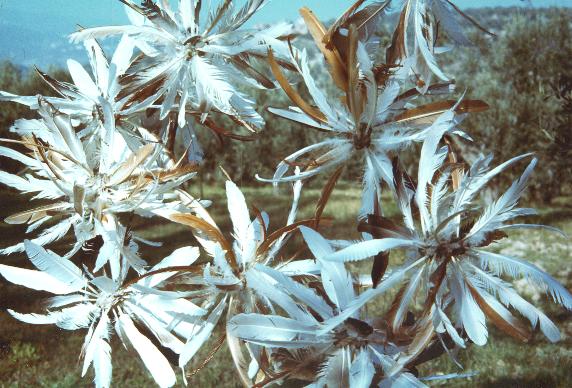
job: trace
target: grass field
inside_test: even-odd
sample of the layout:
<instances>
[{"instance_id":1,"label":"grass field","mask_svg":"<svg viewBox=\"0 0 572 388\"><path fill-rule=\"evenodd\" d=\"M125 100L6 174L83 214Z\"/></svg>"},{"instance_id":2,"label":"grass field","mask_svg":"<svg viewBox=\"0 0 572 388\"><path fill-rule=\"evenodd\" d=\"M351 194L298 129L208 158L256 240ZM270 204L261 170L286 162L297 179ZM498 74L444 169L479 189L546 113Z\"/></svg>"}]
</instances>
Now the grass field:
<instances>
[{"instance_id":1,"label":"grass field","mask_svg":"<svg viewBox=\"0 0 572 388\"><path fill-rule=\"evenodd\" d=\"M30 292L23 288L10 285L2 280L0 286L0 387L32 386L47 387L74 387L91 386L91 377L81 378L81 368L78 359L85 332L68 332L53 327L31 326L15 321L4 311L8 308L23 312L42 311L41 294ZM484 347L472 347L460 354L460 359L465 371L480 373L470 379L435 383L431 385L521 387L568 387L572 378L572 314L547 302L547 298L518 281L516 287L545 310L561 329L563 341L552 345L538 333L528 344L519 343L491 328L489 343ZM552 274L570 289L572 285L572 243L568 240L552 234L535 232L513 233L511 239L498 244L496 250L527 258ZM323 231L329 237L358 238L353 226L359 203L359 189L342 184L334 194L325 215L335 218L334 226ZM151 262L156 261L176 247L194 244L188 229L154 220L137 220L134 227L143 237L169 242L163 248L145 249L145 256ZM113 341L113 382L116 387L131 387L154 386L137 356L125 350L118 341ZM285 191L277 196L268 185L261 188L243 188L248 202L270 213L270 228L274 229L284 224L289 205L290 193ZM189 382L195 387L238 387L238 377L234 372L230 357L223 347L212 362ZM539 221L561 228L572 236L572 206L567 198L563 198L552 207L540 209ZM204 197L215 201L211 213L223 231L228 231L229 223L224 191L219 188L205 188ZM27 201L7 192L0 192L2 218L28 205ZM23 228L0 224L0 246L6 246L22 239ZM421 370L426 374L446 374L460 371L446 358L441 358ZM311 217L319 191L309 188L304 190L301 205L301 217ZM21 254L0 259L6 264L21 265L26 262ZM388 198L386 208L389 215L397 216L397 212Z\"/></svg>"}]
</instances>

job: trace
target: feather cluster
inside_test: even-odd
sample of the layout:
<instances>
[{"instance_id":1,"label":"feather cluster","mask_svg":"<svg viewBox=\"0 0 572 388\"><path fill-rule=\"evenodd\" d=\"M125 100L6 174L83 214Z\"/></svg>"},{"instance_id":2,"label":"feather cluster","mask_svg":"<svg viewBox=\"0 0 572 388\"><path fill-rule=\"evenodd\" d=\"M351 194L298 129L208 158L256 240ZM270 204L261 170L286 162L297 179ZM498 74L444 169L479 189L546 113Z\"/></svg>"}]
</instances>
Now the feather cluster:
<instances>
[{"instance_id":1,"label":"feather cluster","mask_svg":"<svg viewBox=\"0 0 572 388\"><path fill-rule=\"evenodd\" d=\"M357 1L327 29L307 7L300 12L320 54L316 67L306 51L296 49L294 29L287 24L245 29L247 23L267 0L229 1L178 0L176 8L167 0L122 1L132 24L81 29L70 37L73 42L84 42L92 74L76 61L67 61L72 83L61 82L38 70L42 79L53 88L56 96L20 96L0 91L0 100L24 104L39 114L37 119L16 121L11 129L17 140L3 139L0 154L23 165L19 174L0 171L0 183L41 203L4 219L7 224L26 224L29 238L0 252L6 254L25 251L35 270L0 264L0 276L14 284L53 294L43 314L8 311L14 318L29 324L52 324L66 330L87 330L81 353L83 376L92 365L97 387L110 387L112 374L111 343L115 337L138 355L158 387L175 386L179 367L184 383L207 364L226 341L242 384L258 387L295 381L318 387L420 386L440 376L419 376L418 366L446 354L454 361L459 349L487 344L487 320L517 340L527 341L533 333L513 312L517 311L552 342L561 338L557 327L542 311L518 294L506 278L523 278L543 290L558 304L572 310L572 294L552 277L526 260L497 253L490 247L513 229L544 228L561 234L556 228L514 221L535 211L517 206L537 161L530 154L518 156L493 168L491 156L481 156L469 164L456 149L459 141L473 141L459 126L468 114L487 111L487 103L453 95L456 87L438 64L440 26L455 44L469 44L461 23L463 19L490 34L449 0ZM268 108L272 114L322 132L324 138L280 160L273 178L258 180L292 186L293 200L285 225L271 230L269 214L249 205L240 188L229 178L226 182L226 199L233 230L223 231L207 211L210 202L194 198L185 189L201 166L202 152L194 130L207 127L218 137L253 140L221 127L221 115L254 133L265 125L243 86L283 90L293 106ZM363 167L361 210L355 217L361 241L328 240L324 209L347 165L357 159ZM132 232L133 217L153 217L189 227L200 247L184 246L150 267L140 251L140 244L151 244ZM311 219L298 219L303 182L319 174L329 174ZM529 164L519 178L493 202L482 194L496 176L526 160ZM382 47L377 34L380 21L388 14L398 14L390 45ZM400 222L383 216L382 189L390 191L402 215ZM416 144L420 147L416 179L408 175L399 154L413 152ZM110 61L96 39L121 36ZM326 67L335 88L326 90L312 76ZM374 314L367 306L394 294L393 302ZM372 275L350 269L349 263L369 260ZM208 358L196 361L200 349L212 345ZM391 252L404 251L406 261L396 261Z\"/></svg>"}]
</instances>

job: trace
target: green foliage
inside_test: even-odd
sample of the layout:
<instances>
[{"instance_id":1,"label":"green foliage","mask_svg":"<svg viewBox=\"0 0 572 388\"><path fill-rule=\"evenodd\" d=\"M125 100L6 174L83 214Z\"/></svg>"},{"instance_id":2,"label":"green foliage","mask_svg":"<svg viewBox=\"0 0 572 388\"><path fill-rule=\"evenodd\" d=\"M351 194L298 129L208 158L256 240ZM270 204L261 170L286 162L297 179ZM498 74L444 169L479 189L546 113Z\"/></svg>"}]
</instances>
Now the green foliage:
<instances>
[{"instance_id":1,"label":"green foliage","mask_svg":"<svg viewBox=\"0 0 572 388\"><path fill-rule=\"evenodd\" d=\"M491 104L491 109L487 112L470 117L463 126L484 148L476 151L473 144L467 145L467 152L493 152L498 160L505 160L513 156L531 151L536 153L543 170L535 175L530 191L536 198L547 202L570 189L572 182L569 166L569 153L563 151L572 130L569 119L570 111L562 107L566 100L552 86L572 77L572 29L570 25L570 12L565 10L538 11L534 10L514 11L507 14L480 11L475 17L488 27L499 20L504 21L496 30L498 35L493 44L479 32L473 32L471 37L478 51L468 48L459 52L450 60L454 73L461 74L458 80L459 88L466 88L470 97L484 100ZM506 181L515 177L507 174Z\"/></svg>"},{"instance_id":2,"label":"green foliage","mask_svg":"<svg viewBox=\"0 0 572 388\"><path fill-rule=\"evenodd\" d=\"M50 96L54 95L54 91L31 69L23 69L13 64L8 61L0 62L0 90L19 95L40 95ZM6 136L7 129L12 125L14 121L20 118L33 118L34 114L26 107L15 103L9 103L3 102L0 112L0 133L2 137ZM53 77L62 81L70 81L69 75L66 71L59 69L51 69L47 72Z\"/></svg>"},{"instance_id":3,"label":"green foliage","mask_svg":"<svg viewBox=\"0 0 572 388\"><path fill-rule=\"evenodd\" d=\"M35 348L32 344L26 343L17 342L11 345L11 351L8 357L8 362L14 364L20 362L29 363L38 360L39 356Z\"/></svg>"}]
</instances>

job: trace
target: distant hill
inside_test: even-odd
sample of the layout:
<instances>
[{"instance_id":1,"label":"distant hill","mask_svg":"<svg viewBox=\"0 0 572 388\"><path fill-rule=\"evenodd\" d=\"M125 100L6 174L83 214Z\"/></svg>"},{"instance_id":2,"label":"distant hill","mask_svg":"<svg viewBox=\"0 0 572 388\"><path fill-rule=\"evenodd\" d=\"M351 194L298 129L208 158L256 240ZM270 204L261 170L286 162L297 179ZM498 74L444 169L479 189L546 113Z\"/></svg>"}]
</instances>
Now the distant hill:
<instances>
[{"instance_id":1,"label":"distant hill","mask_svg":"<svg viewBox=\"0 0 572 388\"><path fill-rule=\"evenodd\" d=\"M36 65L43 69L47 69L51 66L64 67L68 58L72 58L85 63L87 59L81 44L70 44L66 35L59 32L51 32L42 25L23 25L19 22L14 20L1 20L0 25L0 60L8 60L19 66L28 68ZM477 20L485 27L497 32L501 31L508 20L516 15L525 15L531 17L539 16L547 12L547 9L537 8L509 7L500 7L498 8L480 8L470 9L465 12ZM116 40L106 40L102 42L108 54L112 52ZM572 8L560 8L559 12L569 13L572 21ZM385 21L392 19L398 15L393 15ZM466 22L467 27L471 28L470 23ZM22 45L21 41L28 42ZM302 41L301 46L306 46Z\"/></svg>"}]
</instances>

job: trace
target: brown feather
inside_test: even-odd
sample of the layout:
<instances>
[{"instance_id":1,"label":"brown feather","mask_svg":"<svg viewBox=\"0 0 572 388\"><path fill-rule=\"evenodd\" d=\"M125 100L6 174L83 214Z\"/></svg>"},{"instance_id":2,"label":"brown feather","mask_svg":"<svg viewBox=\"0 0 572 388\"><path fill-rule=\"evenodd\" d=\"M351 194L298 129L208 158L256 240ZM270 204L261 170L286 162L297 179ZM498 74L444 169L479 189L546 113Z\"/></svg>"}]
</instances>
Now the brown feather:
<instances>
[{"instance_id":1,"label":"brown feather","mask_svg":"<svg viewBox=\"0 0 572 388\"><path fill-rule=\"evenodd\" d=\"M295 65L285 60L278 58L275 57L274 59L280 66L280 67L290 71L296 72L298 71ZM267 59L268 55L266 54L254 52L250 52L246 55L255 57L261 59Z\"/></svg>"},{"instance_id":2,"label":"brown feather","mask_svg":"<svg viewBox=\"0 0 572 388\"><path fill-rule=\"evenodd\" d=\"M445 278L447 268L450 258L447 258L441 262L437 268L430 276L430 282L431 286L429 290L427 298L424 304L425 306L424 310L423 315L427 315L433 307L438 292Z\"/></svg>"},{"instance_id":3,"label":"brown feather","mask_svg":"<svg viewBox=\"0 0 572 388\"><path fill-rule=\"evenodd\" d=\"M386 314L386 319L388 323L388 327L391 328L395 319L397 313L401 304L406 290L408 286L408 283L404 283L400 288L394 298L389 309ZM393 333L396 334L398 333Z\"/></svg>"},{"instance_id":4,"label":"brown feather","mask_svg":"<svg viewBox=\"0 0 572 388\"><path fill-rule=\"evenodd\" d=\"M79 215L83 215L83 201L85 197L85 191L84 187L80 186L81 185L74 184L73 188L74 202L74 209Z\"/></svg>"},{"instance_id":5,"label":"brown feather","mask_svg":"<svg viewBox=\"0 0 572 388\"><path fill-rule=\"evenodd\" d=\"M385 226L391 228L395 225L393 222L381 216L381 211L376 193L376 200L374 203L374 210L373 214L368 215L367 224L368 224L376 229L382 229L380 230L372 230L372 236L377 239L387 237L383 231ZM383 277L389 264L390 252L383 251L374 256L374 258L371 273L373 287L376 288ZM358 224L358 230L360 229Z\"/></svg>"},{"instance_id":6,"label":"brown feather","mask_svg":"<svg viewBox=\"0 0 572 388\"><path fill-rule=\"evenodd\" d=\"M195 164L187 164L171 169L167 170L163 170L156 172L151 173L147 173L144 177L149 180L156 180L161 183L169 182L182 176L195 172L199 172L199 166Z\"/></svg>"},{"instance_id":7,"label":"brown feather","mask_svg":"<svg viewBox=\"0 0 572 388\"><path fill-rule=\"evenodd\" d=\"M258 82L262 86L267 89L274 89L275 85L271 80L255 68L243 58L245 57L241 55L237 55L229 58L229 59L234 65L242 70L247 74Z\"/></svg>"},{"instance_id":8,"label":"brown feather","mask_svg":"<svg viewBox=\"0 0 572 388\"><path fill-rule=\"evenodd\" d=\"M62 97L67 98L67 97L63 91L66 90L70 92L79 94L79 90L74 85L64 82L59 81L53 78L47 74L43 72L37 67L35 67L36 73L56 92Z\"/></svg>"},{"instance_id":9,"label":"brown feather","mask_svg":"<svg viewBox=\"0 0 572 388\"><path fill-rule=\"evenodd\" d=\"M402 11L397 25L392 38L392 42L386 53L386 60L387 64L391 65L399 63L403 59L407 57L407 49L405 44L405 40L408 21L410 10L410 5L408 1L407 3Z\"/></svg>"},{"instance_id":10,"label":"brown feather","mask_svg":"<svg viewBox=\"0 0 572 388\"><path fill-rule=\"evenodd\" d=\"M145 101L147 99L155 94L159 88L163 87L167 76L163 75L152 80L143 86L138 88L131 96L126 102L123 108L126 109L132 106L133 104ZM122 96L118 96L118 100L119 98Z\"/></svg>"},{"instance_id":11,"label":"brown feather","mask_svg":"<svg viewBox=\"0 0 572 388\"><path fill-rule=\"evenodd\" d=\"M16 213L4 219L4 223L15 225L30 223L37 221L47 216L51 216L61 211L65 210L70 206L66 203L57 203L53 204L42 206L29 210L21 212Z\"/></svg>"},{"instance_id":12,"label":"brown feather","mask_svg":"<svg viewBox=\"0 0 572 388\"><path fill-rule=\"evenodd\" d=\"M379 21L379 18L384 10L392 1L387 1L383 3L375 2L354 13L341 25L333 32L333 37L329 43L325 41L327 48L335 47L343 58L347 58L348 46L348 38L347 34L343 34L339 31L343 28L347 29L350 25L354 24L356 27L358 37L360 41L364 42L368 41L374 31L377 26L373 26ZM329 39L327 34L325 39ZM328 35L330 32L332 27L331 26Z\"/></svg>"},{"instance_id":13,"label":"brown feather","mask_svg":"<svg viewBox=\"0 0 572 388\"><path fill-rule=\"evenodd\" d=\"M272 72L275 77L284 91L293 103L299 107L304 112L318 122L325 122L327 121L324 114L306 102L302 97L290 84L276 61L272 50L268 50L268 60L270 64Z\"/></svg>"},{"instance_id":14,"label":"brown feather","mask_svg":"<svg viewBox=\"0 0 572 388\"><path fill-rule=\"evenodd\" d=\"M136 168L140 166L153 152L155 148L155 144L147 144L139 149L119 166L115 170L109 177L109 182L108 180L107 186L111 186L119 184L125 181L132 175Z\"/></svg>"},{"instance_id":15,"label":"brown feather","mask_svg":"<svg viewBox=\"0 0 572 388\"><path fill-rule=\"evenodd\" d=\"M214 226L198 217L184 213L178 213L165 217L168 219L175 222L189 227L198 231L207 236L214 241L219 243L226 254L228 260L233 270L238 271L238 265L231 245L216 226Z\"/></svg>"},{"instance_id":16,"label":"brown feather","mask_svg":"<svg viewBox=\"0 0 572 388\"><path fill-rule=\"evenodd\" d=\"M225 0L224 3L220 4L209 26L205 31L203 34L205 36L209 34L216 25L217 25L224 15L228 10L232 3L232 0Z\"/></svg>"},{"instance_id":17,"label":"brown feather","mask_svg":"<svg viewBox=\"0 0 572 388\"><path fill-rule=\"evenodd\" d=\"M379 2L375 2L372 4L365 7L361 10L352 15L346 23L346 25L355 24L357 29L359 33L360 40L364 40L366 37L363 30L365 28L367 29L370 23L371 23L391 4L391 0L389 0L380 5Z\"/></svg>"},{"instance_id":18,"label":"brown feather","mask_svg":"<svg viewBox=\"0 0 572 388\"><path fill-rule=\"evenodd\" d=\"M433 322L429 315L428 315L420 321L415 327L414 335L413 339L407 348L406 352L398 359L400 363L407 364L421 354L431 341L433 337L435 331Z\"/></svg>"},{"instance_id":19,"label":"brown feather","mask_svg":"<svg viewBox=\"0 0 572 388\"><path fill-rule=\"evenodd\" d=\"M371 272L371 275L373 286L375 289L382 279L387 269L389 262L390 256L390 252L381 252L374 256L374 259Z\"/></svg>"},{"instance_id":20,"label":"brown feather","mask_svg":"<svg viewBox=\"0 0 572 388\"><path fill-rule=\"evenodd\" d=\"M316 219L308 219L306 220L301 220L281 228L269 234L266 238L257 249L257 254L260 255L264 254L276 240L282 236L283 234L290 233L298 229L298 227L303 226L313 227L316 223Z\"/></svg>"},{"instance_id":21,"label":"brown feather","mask_svg":"<svg viewBox=\"0 0 572 388\"><path fill-rule=\"evenodd\" d=\"M498 328L507 334L518 340L525 342L530 340L531 335L525 327L515 318L510 321L506 320L493 308L489 305L476 288L475 288L468 282L466 282L467 287L475 300L481 309L485 314L495 325Z\"/></svg>"},{"instance_id":22,"label":"brown feather","mask_svg":"<svg viewBox=\"0 0 572 388\"><path fill-rule=\"evenodd\" d=\"M320 220L329 200L330 197L340 177L343 172L345 166L341 166L332 174L325 185L322 190L315 209L314 217L316 220L315 228L318 228Z\"/></svg>"},{"instance_id":23,"label":"brown feather","mask_svg":"<svg viewBox=\"0 0 572 388\"><path fill-rule=\"evenodd\" d=\"M36 146L36 149L39 154L41 159L52 173L57 180L65 182L66 180L63 175L63 172L53 163L48 155L45 151L45 147L42 146L39 141L33 133L33 141ZM55 181L53 182L57 185Z\"/></svg>"},{"instance_id":24,"label":"brown feather","mask_svg":"<svg viewBox=\"0 0 572 388\"><path fill-rule=\"evenodd\" d=\"M363 108L361 90L359 82L359 70L357 58L358 38L357 30L354 24L349 27L348 50L347 64L348 70L347 101L349 109L353 116L355 123L359 123L363 112Z\"/></svg>"},{"instance_id":25,"label":"brown feather","mask_svg":"<svg viewBox=\"0 0 572 388\"><path fill-rule=\"evenodd\" d=\"M342 90L346 90L347 86L347 75L344 63L338 52L335 48L329 50L323 42L323 39L326 33L326 30L322 23L318 20L312 11L306 7L303 7L300 12L316 44L324 56L329 66L329 71L336 85Z\"/></svg>"},{"instance_id":26,"label":"brown feather","mask_svg":"<svg viewBox=\"0 0 572 388\"><path fill-rule=\"evenodd\" d=\"M361 6L366 0L357 0L354 4L349 7L330 27L325 35L323 36L322 41L325 45L326 48L330 49L334 48L332 43L334 35L337 33L338 29L346 24L350 18Z\"/></svg>"},{"instance_id":27,"label":"brown feather","mask_svg":"<svg viewBox=\"0 0 572 388\"><path fill-rule=\"evenodd\" d=\"M427 104L406 111L395 117L394 121L400 123L413 121L417 124L432 124L438 116L457 105L457 101L453 100L447 100ZM454 112L458 114L473 113L478 113L483 112L489 109L489 105L480 100L465 100L458 104L458 105Z\"/></svg>"},{"instance_id":28,"label":"brown feather","mask_svg":"<svg viewBox=\"0 0 572 388\"><path fill-rule=\"evenodd\" d=\"M433 84L429 86L427 92L425 93L430 95L436 93L445 89L448 91L443 91L443 93L447 93L452 87L453 89L456 81L449 81L451 82L439 83ZM399 95L396 99L396 101L408 100L421 94L417 88L411 88Z\"/></svg>"},{"instance_id":29,"label":"brown feather","mask_svg":"<svg viewBox=\"0 0 572 388\"><path fill-rule=\"evenodd\" d=\"M463 167L454 168L451 174L452 182L452 187L455 191L459 189L461 180L463 175ZM445 142L448 147L448 155L449 163L456 165L458 164L458 160L457 153L453 146L451 139L445 136Z\"/></svg>"},{"instance_id":30,"label":"brown feather","mask_svg":"<svg viewBox=\"0 0 572 388\"><path fill-rule=\"evenodd\" d=\"M268 226L265 224L264 219L261 212L256 206L252 205L251 206L252 208L256 218L259 222L262 228L262 241L266 240L267 230Z\"/></svg>"},{"instance_id":31,"label":"brown feather","mask_svg":"<svg viewBox=\"0 0 572 388\"><path fill-rule=\"evenodd\" d=\"M208 118L202 123L217 135L235 140L248 142L257 140L259 136L255 135L241 135L228 131L216 124L216 122L210 118Z\"/></svg>"}]
</instances>

